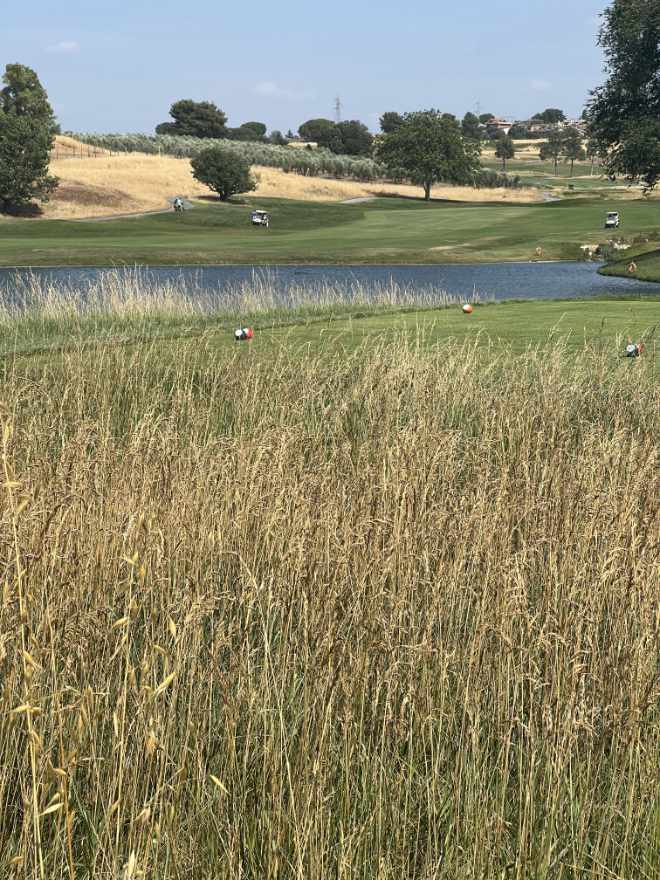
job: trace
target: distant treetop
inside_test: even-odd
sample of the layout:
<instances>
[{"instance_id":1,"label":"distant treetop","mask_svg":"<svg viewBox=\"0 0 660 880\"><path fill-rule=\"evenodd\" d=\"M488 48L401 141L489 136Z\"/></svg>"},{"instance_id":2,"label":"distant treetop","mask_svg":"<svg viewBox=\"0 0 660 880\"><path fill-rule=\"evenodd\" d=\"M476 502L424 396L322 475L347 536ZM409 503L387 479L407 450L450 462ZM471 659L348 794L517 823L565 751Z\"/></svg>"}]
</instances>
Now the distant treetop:
<instances>
[{"instance_id":1,"label":"distant treetop","mask_svg":"<svg viewBox=\"0 0 660 880\"><path fill-rule=\"evenodd\" d=\"M543 111L534 115L531 121L553 124L566 121L566 117L563 111L557 108L548 108Z\"/></svg>"},{"instance_id":2,"label":"distant treetop","mask_svg":"<svg viewBox=\"0 0 660 880\"><path fill-rule=\"evenodd\" d=\"M189 136L204 138L222 138L227 136L227 115L213 103L205 101L199 103L189 99L185 99L173 103L170 109L170 115L174 121L161 123L156 128L156 134L163 134Z\"/></svg>"}]
</instances>

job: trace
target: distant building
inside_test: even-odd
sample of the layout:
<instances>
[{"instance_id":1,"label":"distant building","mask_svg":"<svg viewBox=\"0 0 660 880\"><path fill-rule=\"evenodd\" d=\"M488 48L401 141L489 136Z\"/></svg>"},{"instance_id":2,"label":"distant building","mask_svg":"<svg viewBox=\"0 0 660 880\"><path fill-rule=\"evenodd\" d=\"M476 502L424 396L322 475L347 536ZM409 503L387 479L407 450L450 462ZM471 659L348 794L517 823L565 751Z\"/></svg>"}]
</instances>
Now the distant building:
<instances>
[{"instance_id":1,"label":"distant building","mask_svg":"<svg viewBox=\"0 0 660 880\"><path fill-rule=\"evenodd\" d=\"M499 117L492 117L486 124L487 128L490 127L494 127L504 132L507 136L514 123Z\"/></svg>"}]
</instances>

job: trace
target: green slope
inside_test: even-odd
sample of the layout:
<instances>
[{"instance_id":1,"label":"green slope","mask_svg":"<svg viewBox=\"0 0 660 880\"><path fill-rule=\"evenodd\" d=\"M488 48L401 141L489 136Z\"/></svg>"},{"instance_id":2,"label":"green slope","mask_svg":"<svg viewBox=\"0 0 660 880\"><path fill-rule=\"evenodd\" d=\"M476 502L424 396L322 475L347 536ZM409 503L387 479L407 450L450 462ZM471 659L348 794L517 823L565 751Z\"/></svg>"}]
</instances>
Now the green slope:
<instances>
[{"instance_id":1,"label":"green slope","mask_svg":"<svg viewBox=\"0 0 660 880\"><path fill-rule=\"evenodd\" d=\"M381 198L365 204L333 205L272 199L248 200L243 204L201 204L184 215L169 214L101 222L43 221L0 221L0 266L77 265L316 262L337 263L430 263L536 259L536 248L542 248L542 259L577 258L580 244L606 241L603 220L609 201L580 199L534 205L466 204L439 201L428 204L413 199ZM660 206L652 201L639 200L616 204L622 215L621 235L632 235L651 231L659 225ZM256 204L269 209L274 217L270 231L252 227L249 221L250 208Z\"/></svg>"}]
</instances>

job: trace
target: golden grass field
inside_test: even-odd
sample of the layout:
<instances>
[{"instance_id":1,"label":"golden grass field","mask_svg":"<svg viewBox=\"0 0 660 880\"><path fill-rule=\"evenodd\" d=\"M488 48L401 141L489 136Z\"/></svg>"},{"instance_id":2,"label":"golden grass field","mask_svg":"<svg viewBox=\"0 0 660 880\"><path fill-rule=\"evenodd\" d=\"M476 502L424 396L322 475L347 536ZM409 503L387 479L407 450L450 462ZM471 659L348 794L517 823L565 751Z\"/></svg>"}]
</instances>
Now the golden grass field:
<instances>
[{"instance_id":1,"label":"golden grass field","mask_svg":"<svg viewBox=\"0 0 660 880\"><path fill-rule=\"evenodd\" d=\"M654 880L658 875L658 574L657 389L651 360L617 361L608 346L549 342L518 355L494 345L395 336L371 338L355 351L297 346L283 332L270 347L214 346L213 329L186 340L195 315L181 302L179 334L140 344L140 296L121 306L125 292L107 283L102 293L117 302L116 326L100 322L95 342L73 332L62 351L1 358L0 614L0 877L36 880L357 880ZM51 333L56 346L70 307L53 290L50 301L21 317L2 311L3 332ZM177 296L163 292L172 319Z\"/></svg>"},{"instance_id":2,"label":"golden grass field","mask_svg":"<svg viewBox=\"0 0 660 880\"><path fill-rule=\"evenodd\" d=\"M516 160L538 160L540 147L543 141L538 139L522 140L515 140ZM491 159L495 158L495 145L487 141L482 146L482 157Z\"/></svg>"},{"instance_id":3,"label":"golden grass field","mask_svg":"<svg viewBox=\"0 0 660 880\"><path fill-rule=\"evenodd\" d=\"M163 210L168 208L168 200L179 194L191 199L210 194L210 190L192 178L189 160L138 154L100 155L94 158L81 158L77 155L81 145L69 138L57 137L55 158L51 163L50 171L60 178L60 184L51 200L44 207L44 217L52 219L69 219ZM253 169L260 181L256 195L314 201L339 201L370 196L382 193L420 196L420 187L394 184L365 184L354 182L301 176L276 169L257 167ZM490 189L476 190L464 187L438 186L433 189L433 197L470 201L533 201L542 198L537 190L531 188L522 190Z\"/></svg>"},{"instance_id":4,"label":"golden grass field","mask_svg":"<svg viewBox=\"0 0 660 880\"><path fill-rule=\"evenodd\" d=\"M52 219L68 219L162 210L168 207L168 199L182 194L190 198L210 194L210 190L193 179L189 160L136 154L121 154L94 158L68 158L51 161L50 171L60 178L60 184L53 197L44 207L44 217Z\"/></svg>"},{"instance_id":5,"label":"golden grass field","mask_svg":"<svg viewBox=\"0 0 660 880\"><path fill-rule=\"evenodd\" d=\"M288 174L277 169L256 167L255 172L259 178L259 185L256 193L265 197L282 197L300 200L323 201L340 201L356 198L362 198L384 194L420 197L421 188L406 184L368 183L320 178L309 178L293 174ZM476 189L468 187L437 185L432 188L432 198L471 202L526 202L543 200L539 190L530 187L518 190L504 189Z\"/></svg>"}]
</instances>

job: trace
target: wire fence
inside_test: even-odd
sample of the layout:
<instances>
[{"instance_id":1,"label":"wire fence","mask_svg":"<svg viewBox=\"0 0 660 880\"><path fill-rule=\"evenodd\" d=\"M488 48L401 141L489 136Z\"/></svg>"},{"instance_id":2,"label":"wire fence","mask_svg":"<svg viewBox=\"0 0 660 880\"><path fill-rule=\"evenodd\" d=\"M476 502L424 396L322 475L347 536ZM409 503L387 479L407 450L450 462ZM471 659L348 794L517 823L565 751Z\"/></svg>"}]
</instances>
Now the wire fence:
<instances>
[{"instance_id":1,"label":"wire fence","mask_svg":"<svg viewBox=\"0 0 660 880\"><path fill-rule=\"evenodd\" d=\"M82 143L78 145L64 146L57 143L51 152L51 160L76 159L83 159L100 158L118 155L116 152L109 150Z\"/></svg>"}]
</instances>

